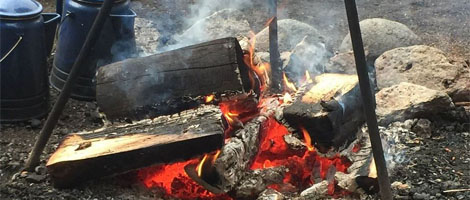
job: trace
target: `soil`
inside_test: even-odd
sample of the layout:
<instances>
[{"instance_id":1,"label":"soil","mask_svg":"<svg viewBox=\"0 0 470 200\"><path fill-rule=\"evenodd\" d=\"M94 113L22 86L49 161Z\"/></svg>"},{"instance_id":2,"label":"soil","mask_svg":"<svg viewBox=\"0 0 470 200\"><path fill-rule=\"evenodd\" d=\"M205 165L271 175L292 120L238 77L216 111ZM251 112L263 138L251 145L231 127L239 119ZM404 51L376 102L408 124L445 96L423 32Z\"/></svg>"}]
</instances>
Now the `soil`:
<instances>
[{"instance_id":1,"label":"soil","mask_svg":"<svg viewBox=\"0 0 470 200\"><path fill-rule=\"evenodd\" d=\"M103 120L95 103L70 100L65 109L41 159L41 165L35 173L25 174L19 173L45 120L41 119L12 124L2 124L0 128L0 199L159 199L158 195L144 188L134 177L132 173L101 180L93 181L72 189L55 189L44 169L45 163L60 141L66 134L103 127ZM415 143L406 143L408 148L405 152L405 161L396 167L391 175L392 182L398 181L409 186L409 189L394 189L395 199L470 199L470 192L443 192L450 189L468 189L470 184L470 136L468 128L470 122L450 122L433 122L433 138L416 135L409 136ZM358 1L358 9L361 19L379 17L397 21L407 25L423 39L424 43L438 48L447 53L450 58L468 60L470 56L470 3L466 0L447 0L437 1L415 0L369 0L367 1ZM310 24L329 37L328 46L334 51L347 33L347 27L343 1L321 0L312 1L304 0L291 1L283 0L279 3L280 9L280 18L292 18ZM190 26L183 21L191 12L190 5L198 1L192 0L141 0L132 2L138 15L156 22L158 30L167 30L167 36L178 33ZM244 10L249 18L252 29L256 32L262 29L267 19L267 10L263 4L264 0L255 0L252 7ZM47 12L53 12L55 8L55 0L39 0ZM51 89L51 107L58 94L55 90Z\"/></svg>"}]
</instances>

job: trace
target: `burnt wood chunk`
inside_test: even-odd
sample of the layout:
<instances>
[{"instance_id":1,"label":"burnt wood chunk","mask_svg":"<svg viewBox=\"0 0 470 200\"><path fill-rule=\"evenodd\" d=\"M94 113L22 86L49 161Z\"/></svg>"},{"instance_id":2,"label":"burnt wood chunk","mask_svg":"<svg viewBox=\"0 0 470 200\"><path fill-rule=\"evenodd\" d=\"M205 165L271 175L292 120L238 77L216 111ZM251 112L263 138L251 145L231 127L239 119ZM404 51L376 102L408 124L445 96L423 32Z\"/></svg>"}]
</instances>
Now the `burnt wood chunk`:
<instances>
[{"instance_id":1,"label":"burnt wood chunk","mask_svg":"<svg viewBox=\"0 0 470 200\"><path fill-rule=\"evenodd\" d=\"M224 137L220 109L216 106L203 105L197 109L188 110L181 113L168 116L163 116L153 119L149 119L126 125L106 128L84 133L71 134L62 142L46 164L49 173L56 187L69 187L87 180L118 174L159 163L164 163L187 159L222 148Z\"/></svg>"},{"instance_id":2,"label":"burnt wood chunk","mask_svg":"<svg viewBox=\"0 0 470 200\"><path fill-rule=\"evenodd\" d=\"M199 105L196 97L219 93L242 92L250 90L249 72L243 60L243 52L236 38L224 38L145 57L129 59L101 67L97 73L97 103L109 119L124 118L141 119L176 113Z\"/></svg>"},{"instance_id":3,"label":"burnt wood chunk","mask_svg":"<svg viewBox=\"0 0 470 200\"><path fill-rule=\"evenodd\" d=\"M312 84L305 85L306 89L299 90L305 93L295 95L299 97L291 104L286 106L281 110L281 114L277 114L278 120L292 130L300 131L301 127L305 128L311 136L313 144L320 152L325 153L329 151L332 147L337 149L353 140L358 129L364 122L362 103L357 76L353 75L339 74L331 74L327 73L315 77Z\"/></svg>"}]
</instances>

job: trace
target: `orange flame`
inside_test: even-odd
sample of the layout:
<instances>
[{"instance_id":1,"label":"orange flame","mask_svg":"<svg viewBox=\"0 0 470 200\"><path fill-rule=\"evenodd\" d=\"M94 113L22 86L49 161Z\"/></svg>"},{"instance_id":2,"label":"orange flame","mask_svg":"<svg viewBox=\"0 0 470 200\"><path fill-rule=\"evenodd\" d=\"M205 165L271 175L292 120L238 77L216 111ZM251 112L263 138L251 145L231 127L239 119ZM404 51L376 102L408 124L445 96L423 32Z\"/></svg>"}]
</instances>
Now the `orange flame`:
<instances>
[{"instance_id":1,"label":"orange flame","mask_svg":"<svg viewBox=\"0 0 470 200\"><path fill-rule=\"evenodd\" d=\"M211 95L209 95L205 97L205 103L209 103L214 100L215 95L213 94Z\"/></svg>"},{"instance_id":2,"label":"orange flame","mask_svg":"<svg viewBox=\"0 0 470 200\"><path fill-rule=\"evenodd\" d=\"M269 85L269 75L271 70L270 69L270 64L268 63L262 63L254 64L254 54L255 50L256 38L254 32L250 32L250 37L249 44L250 44L248 52L248 56L244 56L244 61L247 66L254 72L261 83L260 90L263 91L265 90L267 85ZM250 76L250 79L252 83L252 87L254 87L255 83L255 78Z\"/></svg>"},{"instance_id":3,"label":"orange flame","mask_svg":"<svg viewBox=\"0 0 470 200\"><path fill-rule=\"evenodd\" d=\"M227 112L229 113L225 113L224 116L228 123L233 126L235 122L236 119L235 118L239 116L238 114L234 113L233 113Z\"/></svg>"},{"instance_id":4,"label":"orange flame","mask_svg":"<svg viewBox=\"0 0 470 200\"><path fill-rule=\"evenodd\" d=\"M200 178L202 174L202 167L206 160L208 156L208 154L205 154L203 158L199 163L196 168L197 173Z\"/></svg>"},{"instance_id":5,"label":"orange flame","mask_svg":"<svg viewBox=\"0 0 470 200\"><path fill-rule=\"evenodd\" d=\"M213 157L212 162L212 164L215 164L216 159L217 159L221 152L221 150L217 150L217 151Z\"/></svg>"},{"instance_id":6,"label":"orange flame","mask_svg":"<svg viewBox=\"0 0 470 200\"><path fill-rule=\"evenodd\" d=\"M264 25L264 27L266 27L270 25L274 18L275 17L271 17L271 19L270 17Z\"/></svg>"},{"instance_id":7,"label":"orange flame","mask_svg":"<svg viewBox=\"0 0 470 200\"><path fill-rule=\"evenodd\" d=\"M304 81L303 79L302 83L312 83L313 81L311 78L311 77L308 70L306 70L305 72Z\"/></svg>"},{"instance_id":8,"label":"orange flame","mask_svg":"<svg viewBox=\"0 0 470 200\"><path fill-rule=\"evenodd\" d=\"M303 126L300 126L300 128L303 134L305 140L305 144L307 147L308 151L314 151L314 147L312 146L310 134L308 132Z\"/></svg>"},{"instance_id":9,"label":"orange flame","mask_svg":"<svg viewBox=\"0 0 470 200\"><path fill-rule=\"evenodd\" d=\"M377 178L377 171L374 158L373 157L369 167L369 172L368 177L373 178Z\"/></svg>"},{"instance_id":10,"label":"orange flame","mask_svg":"<svg viewBox=\"0 0 470 200\"><path fill-rule=\"evenodd\" d=\"M291 91L296 92L297 90L297 89L294 83L290 82L287 77L285 73L283 73L284 90L285 91Z\"/></svg>"},{"instance_id":11,"label":"orange flame","mask_svg":"<svg viewBox=\"0 0 470 200\"><path fill-rule=\"evenodd\" d=\"M204 164L206 164L207 160L210 160L212 166L214 165L216 160L222 151L218 150L214 153L209 153L205 154L201 161L198 164L196 168L197 174L200 178L201 177L204 169Z\"/></svg>"}]
</instances>

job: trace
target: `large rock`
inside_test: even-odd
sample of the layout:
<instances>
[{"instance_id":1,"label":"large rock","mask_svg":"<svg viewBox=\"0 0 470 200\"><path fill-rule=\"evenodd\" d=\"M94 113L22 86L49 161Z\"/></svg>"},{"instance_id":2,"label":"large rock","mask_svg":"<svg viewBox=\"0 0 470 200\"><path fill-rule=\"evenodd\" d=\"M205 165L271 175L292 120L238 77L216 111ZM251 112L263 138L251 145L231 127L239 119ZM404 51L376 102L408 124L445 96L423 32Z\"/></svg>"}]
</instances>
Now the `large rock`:
<instances>
[{"instance_id":1,"label":"large rock","mask_svg":"<svg viewBox=\"0 0 470 200\"><path fill-rule=\"evenodd\" d=\"M193 44L216 39L227 37L236 37L241 39L245 36L248 36L249 32L251 29L249 24L243 13L235 9L225 9L218 11L209 16L198 21L189 28L179 36L175 37L177 44L172 46L172 49Z\"/></svg>"},{"instance_id":2,"label":"large rock","mask_svg":"<svg viewBox=\"0 0 470 200\"><path fill-rule=\"evenodd\" d=\"M328 60L328 57L330 57L330 54L327 50L324 44L318 42L317 38L314 38L310 35L308 35L303 38L301 42L296 45L292 51L285 65L283 66L284 70L289 77L296 81L300 81L304 76L306 71L309 71L310 75L317 75L321 74L325 72L324 65Z\"/></svg>"},{"instance_id":3,"label":"large rock","mask_svg":"<svg viewBox=\"0 0 470 200\"><path fill-rule=\"evenodd\" d=\"M403 24L385 19L377 18L373 18L371 19L366 19L360 22L360 26L364 45L364 48L366 52L368 62L373 64L374 60L379 56L386 51L399 47L415 45L420 43L421 41L419 37L405 25ZM343 40L339 48L340 52L347 52L352 50L351 39L349 33Z\"/></svg>"},{"instance_id":4,"label":"large rock","mask_svg":"<svg viewBox=\"0 0 470 200\"><path fill-rule=\"evenodd\" d=\"M303 40L305 36L311 37L311 41L316 44L325 43L324 37L313 27L305 23L296 20L290 19L284 19L282 20L278 20L278 31L279 51L282 52L287 51L291 51L297 44ZM267 27L260 32L256 35L256 49L259 51L269 52L269 28Z\"/></svg>"},{"instance_id":5,"label":"large rock","mask_svg":"<svg viewBox=\"0 0 470 200\"><path fill-rule=\"evenodd\" d=\"M352 74L356 74L356 70L355 61L354 55L352 51L349 52L339 53L330 58L326 65L325 66L325 71L328 73L337 73Z\"/></svg>"},{"instance_id":6,"label":"large rock","mask_svg":"<svg viewBox=\"0 0 470 200\"><path fill-rule=\"evenodd\" d=\"M421 45L403 47L394 49L386 52L377 59L375 63L378 85L379 89L392 86L401 82L407 82L424 86L428 88L447 92L455 102L460 101L470 101L470 78L469 67L461 63L454 64L450 62L443 52L438 49L432 47Z\"/></svg>"},{"instance_id":7,"label":"large rock","mask_svg":"<svg viewBox=\"0 0 470 200\"><path fill-rule=\"evenodd\" d=\"M407 119L420 118L429 118L439 113L452 109L454 106L449 96L444 92L430 89L426 87L404 82L384 89L383 89L376 94L377 107L376 111L379 122L380 125L385 126L396 121L403 121Z\"/></svg>"}]
</instances>

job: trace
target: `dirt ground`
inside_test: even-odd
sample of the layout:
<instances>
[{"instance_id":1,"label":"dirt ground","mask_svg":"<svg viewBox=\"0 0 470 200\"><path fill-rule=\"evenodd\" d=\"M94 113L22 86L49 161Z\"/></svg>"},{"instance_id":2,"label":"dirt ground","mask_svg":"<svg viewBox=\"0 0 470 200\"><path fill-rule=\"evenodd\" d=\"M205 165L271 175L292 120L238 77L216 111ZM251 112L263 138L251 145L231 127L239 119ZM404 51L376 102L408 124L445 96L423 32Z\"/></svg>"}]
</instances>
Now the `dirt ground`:
<instances>
[{"instance_id":1,"label":"dirt ground","mask_svg":"<svg viewBox=\"0 0 470 200\"><path fill-rule=\"evenodd\" d=\"M134 181L132 173L109 179L93 181L73 189L57 189L52 186L47 174L36 178L26 178L17 173L23 165L45 120L41 119L13 124L3 124L0 128L0 199L157 199L158 196ZM435 137L431 138L414 137L420 142L409 145L418 150L407 155L407 166L398 167L392 175L392 181L408 182L412 189L396 192L395 199L470 199L470 192L443 193L447 189L469 188L470 182L470 136L466 122L445 122L435 125ZM378 17L397 21L407 25L421 37L425 44L436 47L446 52L449 57L455 59L470 59L470 1L464 0L357 0L360 19ZM347 27L343 1L339 0L300 0L292 1L282 0L279 4L281 8L280 18L292 18L310 24L326 35L331 35L329 45L334 49L338 46L347 32ZM63 137L70 133L95 129L103 125L96 103L71 100L67 105L51 138L42 157L41 167L36 170L43 174L45 162ZM188 25L183 23L183 19L191 14L188 5L198 1L192 0L139 0L132 3L152 8L150 14L144 9L136 9L138 15L162 23L156 28L169 26L164 21L170 16L173 34L186 29ZM266 10L263 6L263 0L254 0L252 8L243 11L252 16L250 23L255 32L261 30L267 18ZM47 12L55 11L55 0L39 0ZM57 97L57 92L51 89L51 106Z\"/></svg>"}]
</instances>

